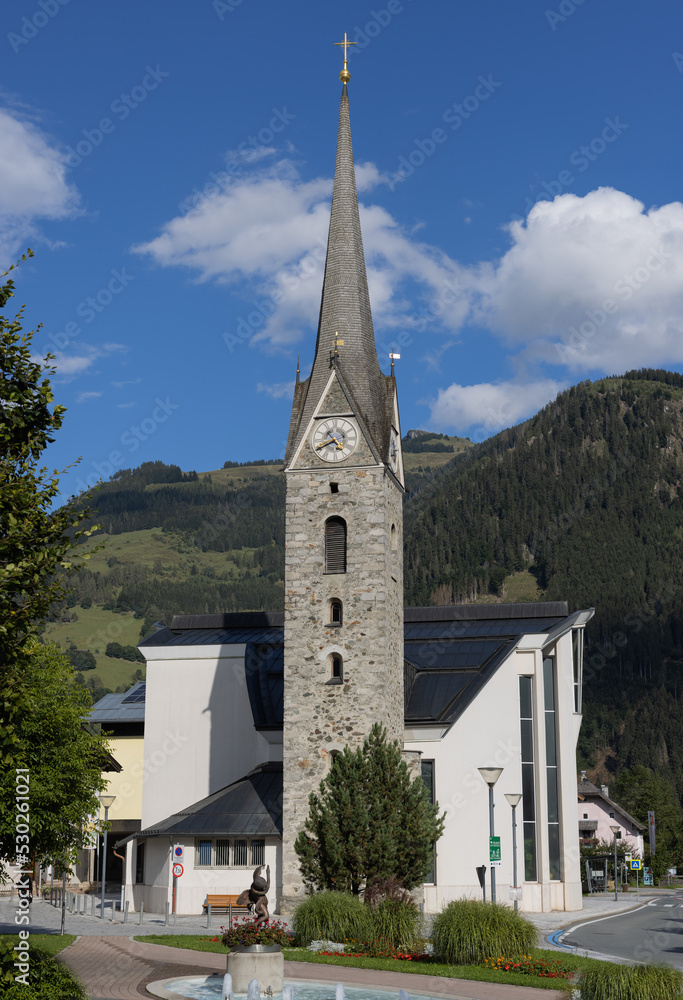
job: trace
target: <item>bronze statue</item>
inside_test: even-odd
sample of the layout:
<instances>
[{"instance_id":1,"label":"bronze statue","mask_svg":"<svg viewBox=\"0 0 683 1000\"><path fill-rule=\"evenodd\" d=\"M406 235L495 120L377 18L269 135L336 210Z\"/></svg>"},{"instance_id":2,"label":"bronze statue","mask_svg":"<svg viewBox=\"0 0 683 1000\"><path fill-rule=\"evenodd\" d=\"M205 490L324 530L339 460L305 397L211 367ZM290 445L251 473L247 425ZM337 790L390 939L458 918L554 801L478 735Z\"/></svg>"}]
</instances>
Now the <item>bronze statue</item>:
<instances>
[{"instance_id":1,"label":"bronze statue","mask_svg":"<svg viewBox=\"0 0 683 1000\"><path fill-rule=\"evenodd\" d=\"M268 864L266 868L266 878L264 879L261 874L263 866L257 867L254 872L251 887L240 894L236 902L236 906L247 906L248 910L254 917L257 926L269 920L268 902L267 895L270 885L270 869Z\"/></svg>"}]
</instances>

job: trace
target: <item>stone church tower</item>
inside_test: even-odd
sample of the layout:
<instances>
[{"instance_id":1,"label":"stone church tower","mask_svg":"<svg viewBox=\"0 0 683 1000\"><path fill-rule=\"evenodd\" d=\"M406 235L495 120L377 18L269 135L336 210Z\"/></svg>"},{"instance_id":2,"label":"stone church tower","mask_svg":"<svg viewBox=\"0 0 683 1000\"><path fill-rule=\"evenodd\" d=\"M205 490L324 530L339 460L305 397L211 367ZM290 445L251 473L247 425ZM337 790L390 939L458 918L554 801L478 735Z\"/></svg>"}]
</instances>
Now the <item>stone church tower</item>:
<instances>
[{"instance_id":1,"label":"stone church tower","mask_svg":"<svg viewBox=\"0 0 683 1000\"><path fill-rule=\"evenodd\" d=\"M305 893L293 844L308 815L308 799L329 769L334 752L361 744L375 722L383 723L391 740L403 738L403 646L402 503L404 487L396 381L381 372L375 345L356 192L347 88L350 76L344 63L333 198L315 356L310 378L296 383L284 469L286 476L286 524L282 885L277 893L286 911Z\"/></svg>"}]
</instances>

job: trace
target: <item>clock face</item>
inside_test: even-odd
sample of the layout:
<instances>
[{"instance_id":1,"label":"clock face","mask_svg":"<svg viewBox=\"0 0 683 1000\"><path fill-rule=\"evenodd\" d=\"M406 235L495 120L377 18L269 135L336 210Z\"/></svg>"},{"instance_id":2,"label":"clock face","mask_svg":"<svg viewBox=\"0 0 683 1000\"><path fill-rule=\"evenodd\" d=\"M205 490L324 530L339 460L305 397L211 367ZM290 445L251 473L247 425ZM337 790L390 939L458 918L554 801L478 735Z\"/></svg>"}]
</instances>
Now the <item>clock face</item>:
<instances>
[{"instance_id":1,"label":"clock face","mask_svg":"<svg viewBox=\"0 0 683 1000\"><path fill-rule=\"evenodd\" d=\"M390 448L390 465L393 472L397 474L399 463L399 456L400 442L398 434L396 430L393 427L391 431Z\"/></svg>"},{"instance_id":2,"label":"clock face","mask_svg":"<svg viewBox=\"0 0 683 1000\"><path fill-rule=\"evenodd\" d=\"M354 423L347 419L339 417L332 417L319 420L311 436L311 444L317 456L324 461L333 462L342 461L350 456L356 448L358 441L358 430Z\"/></svg>"}]
</instances>

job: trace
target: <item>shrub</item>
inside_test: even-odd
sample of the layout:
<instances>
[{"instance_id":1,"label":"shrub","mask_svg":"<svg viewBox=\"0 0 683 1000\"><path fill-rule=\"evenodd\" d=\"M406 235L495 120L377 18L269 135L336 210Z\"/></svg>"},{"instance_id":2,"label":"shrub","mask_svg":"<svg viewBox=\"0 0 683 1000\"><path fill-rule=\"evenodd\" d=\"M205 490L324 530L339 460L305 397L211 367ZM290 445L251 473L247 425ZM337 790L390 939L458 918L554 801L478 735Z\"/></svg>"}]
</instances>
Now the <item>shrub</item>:
<instances>
[{"instance_id":1,"label":"shrub","mask_svg":"<svg viewBox=\"0 0 683 1000\"><path fill-rule=\"evenodd\" d=\"M672 1000L680 998L683 985L683 973L670 967L660 966L623 966L612 965L589 970L582 974L580 980L580 988L582 1000Z\"/></svg>"},{"instance_id":2,"label":"shrub","mask_svg":"<svg viewBox=\"0 0 683 1000\"><path fill-rule=\"evenodd\" d=\"M30 959L29 986L16 982L14 978L18 971L12 966L16 958L12 951L12 945L2 941L0 945L0 990L4 1000L56 1000L87 1000L86 994L72 974L65 966L55 961L53 957L35 948L30 948Z\"/></svg>"},{"instance_id":3,"label":"shrub","mask_svg":"<svg viewBox=\"0 0 683 1000\"><path fill-rule=\"evenodd\" d=\"M410 949L420 940L422 926L421 915L416 904L412 899L406 900L385 899L370 908L370 913L372 924L372 934L374 939L387 939L395 948Z\"/></svg>"},{"instance_id":4,"label":"shrub","mask_svg":"<svg viewBox=\"0 0 683 1000\"><path fill-rule=\"evenodd\" d=\"M358 897L351 894L333 891L323 891L310 896L297 907L293 917L293 928L299 944L306 946L314 940L344 941L348 938L367 940L372 934L369 910Z\"/></svg>"},{"instance_id":5,"label":"shrub","mask_svg":"<svg viewBox=\"0 0 683 1000\"><path fill-rule=\"evenodd\" d=\"M482 964L489 956L524 954L535 944L537 933L533 924L501 903L488 903L461 899L452 902L434 919L432 936L435 954L450 964Z\"/></svg>"}]
</instances>

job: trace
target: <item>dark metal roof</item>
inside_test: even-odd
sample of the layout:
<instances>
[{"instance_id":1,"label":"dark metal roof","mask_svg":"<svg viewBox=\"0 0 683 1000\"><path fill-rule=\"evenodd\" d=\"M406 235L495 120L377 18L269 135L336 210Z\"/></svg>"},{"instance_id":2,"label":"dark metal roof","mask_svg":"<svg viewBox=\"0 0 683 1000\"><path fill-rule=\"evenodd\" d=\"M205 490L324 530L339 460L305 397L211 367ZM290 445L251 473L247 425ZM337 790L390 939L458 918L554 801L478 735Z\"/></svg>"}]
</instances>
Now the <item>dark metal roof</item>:
<instances>
[{"instance_id":1,"label":"dark metal roof","mask_svg":"<svg viewBox=\"0 0 683 1000\"><path fill-rule=\"evenodd\" d=\"M556 636L572 625L576 616L569 617L566 602L527 603L408 608L404 612L405 661L405 722L412 725L452 724L509 655L522 635L549 633ZM161 630L141 643L141 647L246 643L245 659L247 687L254 723L257 728L281 728L283 723L283 664L284 618L282 613L251 612L234 614L175 616L171 628Z\"/></svg>"},{"instance_id":2,"label":"dark metal roof","mask_svg":"<svg viewBox=\"0 0 683 1000\"><path fill-rule=\"evenodd\" d=\"M95 704L87 718L88 723L129 723L144 722L144 708L145 682L139 682L126 692L122 693L113 693L106 695Z\"/></svg>"},{"instance_id":3,"label":"dark metal roof","mask_svg":"<svg viewBox=\"0 0 683 1000\"><path fill-rule=\"evenodd\" d=\"M282 804L283 772L281 763L272 762L260 765L244 777L215 793L189 806L155 825L133 835L137 839L164 835L171 837L194 836L282 836Z\"/></svg>"}]
</instances>

